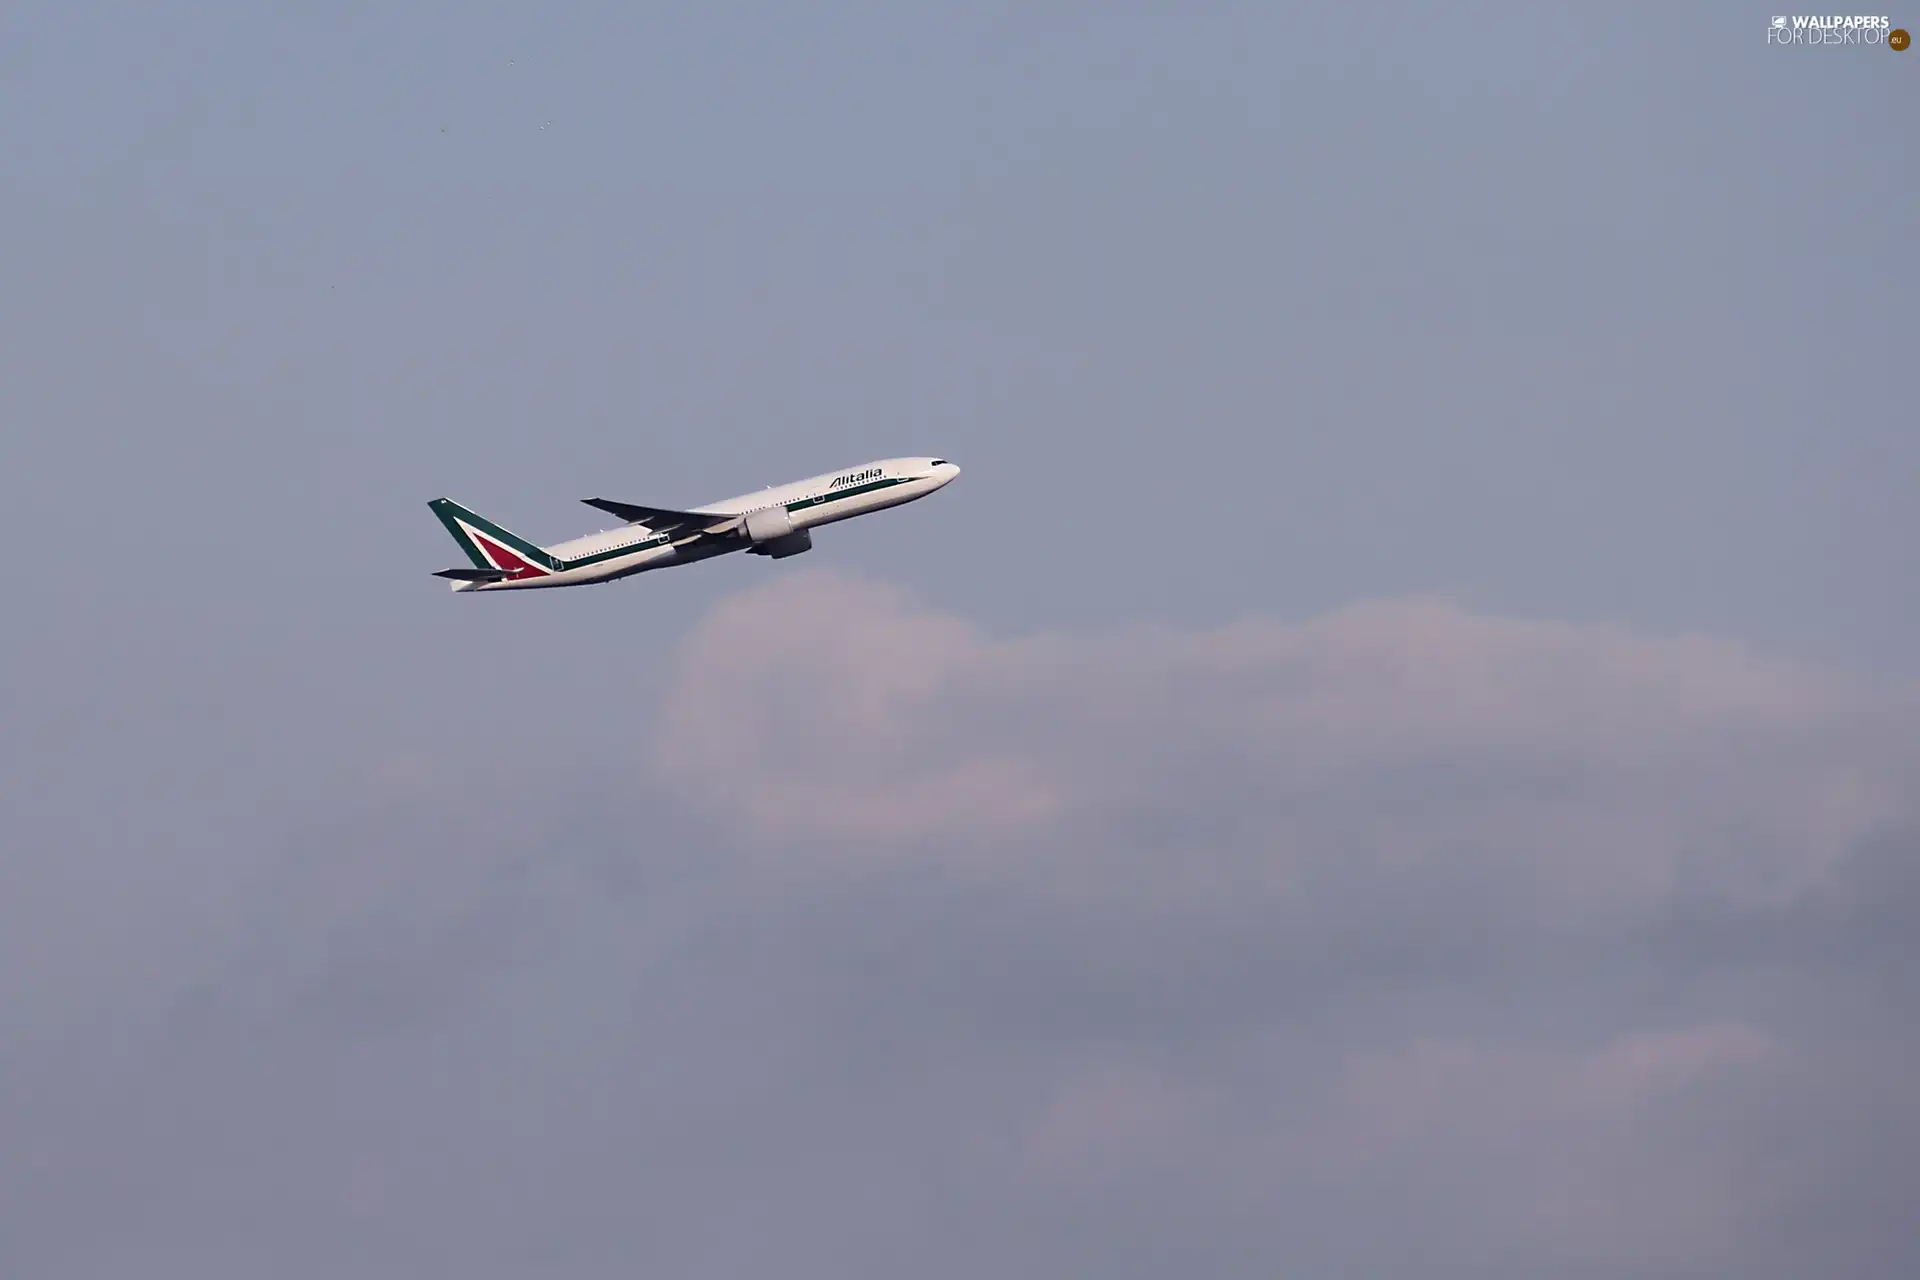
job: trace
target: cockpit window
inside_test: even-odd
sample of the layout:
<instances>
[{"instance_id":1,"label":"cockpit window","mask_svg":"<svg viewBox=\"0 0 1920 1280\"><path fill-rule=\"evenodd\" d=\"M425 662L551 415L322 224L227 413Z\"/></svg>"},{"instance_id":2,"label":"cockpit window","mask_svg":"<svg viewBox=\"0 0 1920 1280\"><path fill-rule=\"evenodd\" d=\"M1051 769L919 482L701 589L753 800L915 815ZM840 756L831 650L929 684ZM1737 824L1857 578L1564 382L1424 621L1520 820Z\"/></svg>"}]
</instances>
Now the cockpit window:
<instances>
[{"instance_id":1,"label":"cockpit window","mask_svg":"<svg viewBox=\"0 0 1920 1280\"><path fill-rule=\"evenodd\" d=\"M946 460L942 459L933 459L929 465L936 467L944 465L947 465Z\"/></svg>"}]
</instances>

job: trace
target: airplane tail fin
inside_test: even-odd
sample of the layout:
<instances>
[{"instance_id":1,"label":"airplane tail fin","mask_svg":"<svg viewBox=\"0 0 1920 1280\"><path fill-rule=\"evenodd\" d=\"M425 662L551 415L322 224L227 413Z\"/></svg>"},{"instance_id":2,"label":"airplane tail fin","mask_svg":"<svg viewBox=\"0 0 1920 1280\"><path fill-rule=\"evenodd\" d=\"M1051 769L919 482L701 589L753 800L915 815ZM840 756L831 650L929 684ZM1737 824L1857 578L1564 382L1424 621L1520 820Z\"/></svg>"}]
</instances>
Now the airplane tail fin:
<instances>
[{"instance_id":1,"label":"airplane tail fin","mask_svg":"<svg viewBox=\"0 0 1920 1280\"><path fill-rule=\"evenodd\" d=\"M476 570L501 571L501 577L517 579L541 576L560 571L564 566L540 547L447 498L437 498L428 505L466 554Z\"/></svg>"}]
</instances>

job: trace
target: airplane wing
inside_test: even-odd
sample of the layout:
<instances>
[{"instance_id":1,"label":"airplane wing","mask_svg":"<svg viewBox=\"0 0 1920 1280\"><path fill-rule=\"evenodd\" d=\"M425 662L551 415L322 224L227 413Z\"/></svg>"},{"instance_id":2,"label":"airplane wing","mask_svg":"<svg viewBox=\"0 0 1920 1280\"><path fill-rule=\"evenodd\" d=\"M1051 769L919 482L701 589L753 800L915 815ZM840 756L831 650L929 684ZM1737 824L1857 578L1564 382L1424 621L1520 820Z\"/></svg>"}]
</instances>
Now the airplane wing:
<instances>
[{"instance_id":1,"label":"airplane wing","mask_svg":"<svg viewBox=\"0 0 1920 1280\"><path fill-rule=\"evenodd\" d=\"M646 506L599 498L582 499L585 504L614 515L631 524L643 524L655 532L672 532L677 538L689 535L728 533L742 522L743 517L712 513L689 512Z\"/></svg>"},{"instance_id":2,"label":"airplane wing","mask_svg":"<svg viewBox=\"0 0 1920 1280\"><path fill-rule=\"evenodd\" d=\"M513 571L494 569L467 568L456 568L437 572L433 575L456 581L477 582L492 582L504 580L513 576Z\"/></svg>"}]
</instances>

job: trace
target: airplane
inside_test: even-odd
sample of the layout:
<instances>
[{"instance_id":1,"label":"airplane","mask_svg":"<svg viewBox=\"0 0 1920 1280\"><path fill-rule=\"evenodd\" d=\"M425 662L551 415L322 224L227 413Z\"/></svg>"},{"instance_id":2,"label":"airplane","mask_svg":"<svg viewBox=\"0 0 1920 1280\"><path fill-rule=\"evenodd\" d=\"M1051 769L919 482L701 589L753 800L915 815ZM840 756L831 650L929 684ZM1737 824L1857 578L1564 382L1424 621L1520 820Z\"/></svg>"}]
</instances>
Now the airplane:
<instances>
[{"instance_id":1,"label":"airplane","mask_svg":"<svg viewBox=\"0 0 1920 1280\"><path fill-rule=\"evenodd\" d=\"M592 585L741 550L779 560L809 550L812 528L917 500L949 484L961 469L941 457L888 458L687 510L666 509L601 498L583 499L586 504L621 518L624 526L542 547L448 499L438 497L428 505L471 560L471 567L437 571L457 593Z\"/></svg>"}]
</instances>

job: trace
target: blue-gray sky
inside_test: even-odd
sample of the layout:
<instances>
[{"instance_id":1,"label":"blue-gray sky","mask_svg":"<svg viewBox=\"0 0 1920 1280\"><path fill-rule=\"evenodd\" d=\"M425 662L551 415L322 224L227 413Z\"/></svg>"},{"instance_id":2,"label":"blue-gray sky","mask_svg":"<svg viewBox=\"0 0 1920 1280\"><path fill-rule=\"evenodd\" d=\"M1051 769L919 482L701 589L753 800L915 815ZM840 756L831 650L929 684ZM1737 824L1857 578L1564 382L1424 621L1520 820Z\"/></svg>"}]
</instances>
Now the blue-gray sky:
<instances>
[{"instance_id":1,"label":"blue-gray sky","mask_svg":"<svg viewBox=\"0 0 1920 1280\"><path fill-rule=\"evenodd\" d=\"M1920 788L1920 451L1912 390L1920 52L1768 47L1765 12L1737 6L1304 10L1249 5L501 6L10 6L0 32L0 522L15 550L0 635L0 1269L24 1275L493 1274L1164 1274L1913 1274L1920 1115L1909 1095ZM966 468L935 500L823 533L804 561L725 560L593 591L456 599L427 574L458 557L423 504L444 493L539 539L596 527L580 496L691 504L875 456L934 452Z\"/></svg>"}]
</instances>

